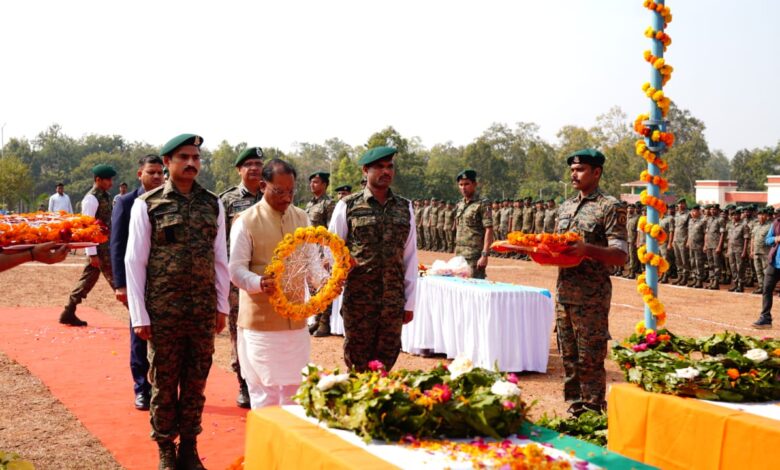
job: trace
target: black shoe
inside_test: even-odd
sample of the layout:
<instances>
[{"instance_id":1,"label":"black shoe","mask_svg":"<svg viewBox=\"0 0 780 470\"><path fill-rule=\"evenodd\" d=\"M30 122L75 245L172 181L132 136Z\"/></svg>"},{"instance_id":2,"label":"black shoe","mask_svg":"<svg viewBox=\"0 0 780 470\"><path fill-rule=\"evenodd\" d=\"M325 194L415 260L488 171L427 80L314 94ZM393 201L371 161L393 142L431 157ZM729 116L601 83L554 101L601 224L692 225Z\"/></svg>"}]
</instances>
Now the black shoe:
<instances>
[{"instance_id":1,"label":"black shoe","mask_svg":"<svg viewBox=\"0 0 780 470\"><path fill-rule=\"evenodd\" d=\"M762 294L763 292L764 291L760 288L756 288L758 289L755 289L750 293L755 294Z\"/></svg>"},{"instance_id":2,"label":"black shoe","mask_svg":"<svg viewBox=\"0 0 780 470\"><path fill-rule=\"evenodd\" d=\"M735 285L728 289L729 292L735 292L738 287L739 286Z\"/></svg>"},{"instance_id":3,"label":"black shoe","mask_svg":"<svg viewBox=\"0 0 780 470\"><path fill-rule=\"evenodd\" d=\"M177 464L176 445L171 441L166 441L164 442L158 442L159 452L159 461L158 470L177 470Z\"/></svg>"},{"instance_id":4,"label":"black shoe","mask_svg":"<svg viewBox=\"0 0 780 470\"><path fill-rule=\"evenodd\" d=\"M327 337L331 335L330 327L329 324L322 321L320 321L318 327L312 336L317 337Z\"/></svg>"},{"instance_id":5,"label":"black shoe","mask_svg":"<svg viewBox=\"0 0 780 470\"><path fill-rule=\"evenodd\" d=\"M240 387L238 395L236 399L236 403L238 407L245 409L251 409L251 403L250 398L248 393L248 389L245 381L241 380L240 383Z\"/></svg>"},{"instance_id":6,"label":"black shoe","mask_svg":"<svg viewBox=\"0 0 780 470\"><path fill-rule=\"evenodd\" d=\"M144 411L149 409L150 402L150 398L148 394L143 392L141 392L136 394L134 402L134 407L138 410Z\"/></svg>"},{"instance_id":7,"label":"black shoe","mask_svg":"<svg viewBox=\"0 0 780 470\"><path fill-rule=\"evenodd\" d=\"M87 322L80 319L75 315L75 311L76 307L70 305L65 307L59 318L59 323L71 326L82 327L87 326Z\"/></svg>"},{"instance_id":8,"label":"black shoe","mask_svg":"<svg viewBox=\"0 0 780 470\"><path fill-rule=\"evenodd\" d=\"M743 290L742 286L737 286L734 290L735 293L740 293L744 292L744 288Z\"/></svg>"},{"instance_id":9,"label":"black shoe","mask_svg":"<svg viewBox=\"0 0 780 470\"><path fill-rule=\"evenodd\" d=\"M177 458L176 461L176 470L205 470L197 451L196 440L194 439L182 439L179 445Z\"/></svg>"},{"instance_id":10,"label":"black shoe","mask_svg":"<svg viewBox=\"0 0 780 470\"><path fill-rule=\"evenodd\" d=\"M752 324L753 328L760 329L771 329L772 327L772 320L764 317L761 317L760 319Z\"/></svg>"}]
</instances>

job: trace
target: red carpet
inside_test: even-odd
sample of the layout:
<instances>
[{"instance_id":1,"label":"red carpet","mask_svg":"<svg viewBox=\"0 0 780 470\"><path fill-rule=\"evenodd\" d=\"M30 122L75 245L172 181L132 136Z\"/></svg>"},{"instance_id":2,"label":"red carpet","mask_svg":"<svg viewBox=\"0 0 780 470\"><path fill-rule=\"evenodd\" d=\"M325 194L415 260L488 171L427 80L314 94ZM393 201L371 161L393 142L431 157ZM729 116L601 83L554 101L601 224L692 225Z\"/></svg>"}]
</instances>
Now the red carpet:
<instances>
[{"instance_id":1,"label":"red carpet","mask_svg":"<svg viewBox=\"0 0 780 470\"><path fill-rule=\"evenodd\" d=\"M47 385L52 392L114 456L119 463L129 469L155 469L158 461L156 444L150 439L149 412L135 410L132 405L134 397L129 366L129 326L93 309L79 308L78 315L90 324L84 328L75 328L58 325L57 321L61 308L0 308L3 338L0 347L4 353L27 368ZM235 407L237 383L234 375L212 366L206 391L207 398L203 418L203 432L199 438L199 454L208 469L223 469L244 453L245 417L246 411Z\"/></svg>"}]
</instances>

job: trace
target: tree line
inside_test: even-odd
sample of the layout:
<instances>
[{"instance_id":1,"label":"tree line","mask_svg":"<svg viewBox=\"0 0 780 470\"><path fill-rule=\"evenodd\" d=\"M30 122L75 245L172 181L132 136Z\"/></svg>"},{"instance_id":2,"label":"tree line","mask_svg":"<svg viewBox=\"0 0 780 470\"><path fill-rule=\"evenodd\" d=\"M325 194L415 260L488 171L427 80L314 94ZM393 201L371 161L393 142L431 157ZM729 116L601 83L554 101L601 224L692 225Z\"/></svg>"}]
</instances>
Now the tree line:
<instances>
[{"instance_id":1,"label":"tree line","mask_svg":"<svg viewBox=\"0 0 780 470\"><path fill-rule=\"evenodd\" d=\"M564 126L556 134L557 142L548 142L539 135L539 127L533 123L522 122L511 125L496 122L466 145L439 143L427 149L417 137L402 136L393 126L377 131L361 144L351 145L335 137L320 143L300 143L287 152L252 141L249 145L262 146L268 158L277 157L290 161L299 172L296 203L304 203L308 199L307 176L316 171L331 171L331 190L346 183L358 188L362 172L356 162L365 149L380 145L390 145L398 148L394 191L408 198L440 198L453 200L459 197L453 177L464 168L473 168L479 173L482 196L491 199L565 196L571 193L565 157L573 151L586 147L598 148L608 157L601 186L616 198L623 191L620 184L637 180L646 163L634 153L635 136L632 122L618 106L596 117L593 127ZM3 147L0 162L0 204L15 210L34 210L52 194L57 183L62 181L75 204L92 186L91 168L98 163L110 163L117 171L114 193L122 180L135 187L137 161L142 155L159 152L159 147L143 142L129 142L121 136L89 134L77 139L67 135L59 125L55 123L32 139L12 138ZM704 134L705 124L688 111L672 105L669 115L669 127L676 135L675 145L667 155L670 167L667 175L676 195L692 198L696 179L736 179L741 190L763 190L767 174L772 174L780 161L780 146L740 150L730 160L722 151L710 150ZM233 163L248 143L234 144L223 140L213 147L203 146L200 184L218 193L240 182Z\"/></svg>"}]
</instances>

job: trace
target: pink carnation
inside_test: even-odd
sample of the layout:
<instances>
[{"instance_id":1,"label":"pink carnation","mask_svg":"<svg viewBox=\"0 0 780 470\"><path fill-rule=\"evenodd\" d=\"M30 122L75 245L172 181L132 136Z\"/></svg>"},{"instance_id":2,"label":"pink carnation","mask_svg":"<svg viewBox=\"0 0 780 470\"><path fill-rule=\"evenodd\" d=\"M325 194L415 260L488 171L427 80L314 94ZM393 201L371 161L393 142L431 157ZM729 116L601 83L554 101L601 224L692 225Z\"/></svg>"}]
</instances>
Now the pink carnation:
<instances>
[{"instance_id":1,"label":"pink carnation","mask_svg":"<svg viewBox=\"0 0 780 470\"><path fill-rule=\"evenodd\" d=\"M368 365L369 369L373 371L384 370L385 366L384 365L381 361L377 360L373 360L368 363Z\"/></svg>"},{"instance_id":2,"label":"pink carnation","mask_svg":"<svg viewBox=\"0 0 780 470\"><path fill-rule=\"evenodd\" d=\"M648 345L646 343L643 343L635 345L632 348L634 352L638 352L647 350Z\"/></svg>"}]
</instances>

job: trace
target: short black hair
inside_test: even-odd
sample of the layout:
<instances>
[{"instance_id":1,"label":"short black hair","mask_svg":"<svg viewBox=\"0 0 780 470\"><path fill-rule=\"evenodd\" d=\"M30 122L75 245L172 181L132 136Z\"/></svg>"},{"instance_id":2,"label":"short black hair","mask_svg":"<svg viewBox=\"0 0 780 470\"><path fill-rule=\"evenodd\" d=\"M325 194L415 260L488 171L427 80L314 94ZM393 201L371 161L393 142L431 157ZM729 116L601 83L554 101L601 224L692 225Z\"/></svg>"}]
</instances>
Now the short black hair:
<instances>
[{"instance_id":1,"label":"short black hair","mask_svg":"<svg viewBox=\"0 0 780 470\"><path fill-rule=\"evenodd\" d=\"M121 186L127 186L127 183L126 182L122 182L118 185Z\"/></svg>"},{"instance_id":2,"label":"short black hair","mask_svg":"<svg viewBox=\"0 0 780 470\"><path fill-rule=\"evenodd\" d=\"M263 180L267 182L273 182L273 178L274 174L292 174L294 179L297 179L297 172L291 164L279 158L274 158L264 164L262 174Z\"/></svg>"},{"instance_id":3,"label":"short black hair","mask_svg":"<svg viewBox=\"0 0 780 470\"><path fill-rule=\"evenodd\" d=\"M64 183L60 182L58 183L57 183L55 187L60 187L60 186L64 187Z\"/></svg>"},{"instance_id":4,"label":"short black hair","mask_svg":"<svg viewBox=\"0 0 780 470\"><path fill-rule=\"evenodd\" d=\"M163 161L161 157L155 154L147 154L139 159L138 162L139 168L147 164L158 164L163 165Z\"/></svg>"}]
</instances>

